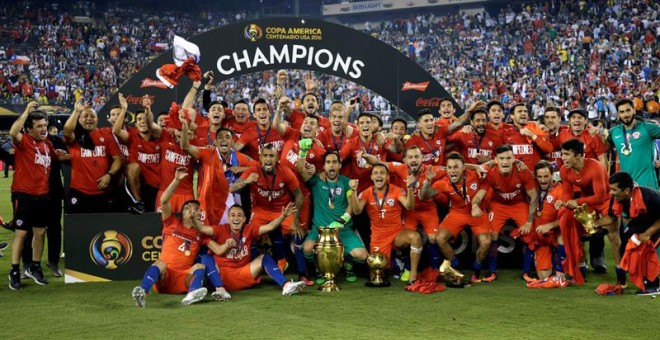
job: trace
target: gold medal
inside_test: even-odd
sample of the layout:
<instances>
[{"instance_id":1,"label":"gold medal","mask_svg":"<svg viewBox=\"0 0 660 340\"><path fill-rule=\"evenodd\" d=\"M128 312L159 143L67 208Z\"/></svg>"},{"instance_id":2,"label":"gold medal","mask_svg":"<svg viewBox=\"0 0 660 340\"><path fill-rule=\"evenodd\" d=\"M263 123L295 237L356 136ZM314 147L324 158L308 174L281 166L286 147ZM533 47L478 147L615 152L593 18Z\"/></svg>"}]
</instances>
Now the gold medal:
<instances>
[{"instance_id":1,"label":"gold medal","mask_svg":"<svg viewBox=\"0 0 660 340\"><path fill-rule=\"evenodd\" d=\"M185 256L190 256L191 254L190 250L186 249L184 252Z\"/></svg>"},{"instance_id":2,"label":"gold medal","mask_svg":"<svg viewBox=\"0 0 660 340\"><path fill-rule=\"evenodd\" d=\"M537 211L537 216L541 217L542 215L542 211Z\"/></svg>"},{"instance_id":3,"label":"gold medal","mask_svg":"<svg viewBox=\"0 0 660 340\"><path fill-rule=\"evenodd\" d=\"M622 151L623 155L628 156L630 154L630 150L628 149L623 149Z\"/></svg>"},{"instance_id":4,"label":"gold medal","mask_svg":"<svg viewBox=\"0 0 660 340\"><path fill-rule=\"evenodd\" d=\"M439 161L439 157L435 157L434 159L434 163L438 163Z\"/></svg>"},{"instance_id":5,"label":"gold medal","mask_svg":"<svg viewBox=\"0 0 660 340\"><path fill-rule=\"evenodd\" d=\"M329 205L330 209L334 209L335 208L334 204L332 200L329 200Z\"/></svg>"}]
</instances>

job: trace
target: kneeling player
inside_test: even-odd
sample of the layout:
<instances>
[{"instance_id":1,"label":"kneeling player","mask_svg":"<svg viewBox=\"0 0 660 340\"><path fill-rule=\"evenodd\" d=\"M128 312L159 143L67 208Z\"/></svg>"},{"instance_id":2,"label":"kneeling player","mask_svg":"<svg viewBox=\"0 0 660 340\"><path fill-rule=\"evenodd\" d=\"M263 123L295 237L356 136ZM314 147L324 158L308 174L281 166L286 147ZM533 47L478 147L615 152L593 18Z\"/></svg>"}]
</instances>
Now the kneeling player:
<instances>
[{"instance_id":1,"label":"kneeling player","mask_svg":"<svg viewBox=\"0 0 660 340\"><path fill-rule=\"evenodd\" d=\"M228 217L229 224L222 224L213 227L214 231L213 237L215 242L209 244L209 248L215 255L215 259L227 290L238 290L245 289L260 283L262 268L282 289L282 295L287 296L301 292L305 285L304 281L292 282L287 282L285 277L273 258L267 254L260 255L251 261L251 243L260 236L268 233L278 228L285 219L295 211L294 203L288 203L281 215L269 223L261 226L249 224L245 225L246 218L243 209L240 205L234 205L229 208Z\"/></svg>"},{"instance_id":2,"label":"kneeling player","mask_svg":"<svg viewBox=\"0 0 660 340\"><path fill-rule=\"evenodd\" d=\"M441 273L455 279L460 279L464 276L450 265L454 255L454 250L449 242L452 238L456 238L465 226L469 226L473 234L477 236L479 247L476 253L476 259L473 266L472 282L479 282L482 263L486 260L491 242L489 222L485 214L474 218L471 214L472 209L471 198L478 192L480 181L477 173L471 170L466 171L463 156L453 151L447 157L446 171L448 176L432 184L435 174L432 170L428 172L420 195L422 199L439 195L446 195L451 201L449 213L441 223L436 234L430 237L434 237L445 259L440 268Z\"/></svg>"},{"instance_id":3,"label":"kneeling player","mask_svg":"<svg viewBox=\"0 0 660 340\"><path fill-rule=\"evenodd\" d=\"M415 201L413 190L415 179L412 175L406 179L407 191L389 184L389 173L387 167L382 164L377 164L372 167L371 178L373 185L360 193L358 197L352 194L349 200L354 214L360 214L366 207L371 223L371 253L379 252L390 258L392 247L399 248L410 246L411 270L409 284L415 283L417 276L417 271L423 247L421 236L417 231L405 229L401 219L403 208L410 210L414 209ZM356 191L358 187L358 180L351 180L349 184L352 190Z\"/></svg>"},{"instance_id":4,"label":"kneeling player","mask_svg":"<svg viewBox=\"0 0 660 340\"><path fill-rule=\"evenodd\" d=\"M185 306L202 300L207 295L207 289L203 287L204 277L208 275L210 280L217 289L212 295L217 300L224 300L231 298L222 286L222 283L215 267L209 269L203 264L194 264L195 259L202 244L212 245L204 235L209 235L213 232L209 227L200 225L200 205L198 201L193 200L185 202L182 206L182 217L178 218L172 212L170 200L180 182L187 176L186 168L177 168L174 179L162 194L160 203L163 226L163 239L160 259L147 269L141 285L133 289L132 296L138 307L145 307L146 303L145 298L152 286L160 293L178 294L188 292L181 302Z\"/></svg>"}]
</instances>

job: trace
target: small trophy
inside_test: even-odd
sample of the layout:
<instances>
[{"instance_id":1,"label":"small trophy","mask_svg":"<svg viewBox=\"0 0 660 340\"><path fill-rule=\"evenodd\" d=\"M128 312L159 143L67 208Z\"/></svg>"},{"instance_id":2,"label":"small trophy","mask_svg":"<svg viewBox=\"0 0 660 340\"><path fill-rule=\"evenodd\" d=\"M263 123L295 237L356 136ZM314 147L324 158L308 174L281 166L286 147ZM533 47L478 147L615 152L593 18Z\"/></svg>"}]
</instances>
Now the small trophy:
<instances>
[{"instance_id":1,"label":"small trophy","mask_svg":"<svg viewBox=\"0 0 660 340\"><path fill-rule=\"evenodd\" d=\"M578 206L574 211L574 218L583 225L586 232L586 236L591 236L599 232L599 228L595 224L596 216L596 212L589 209L589 207L585 204Z\"/></svg>"},{"instance_id":2,"label":"small trophy","mask_svg":"<svg viewBox=\"0 0 660 340\"><path fill-rule=\"evenodd\" d=\"M367 259L367 263L370 269L370 273L371 281L366 282L365 286L370 287L388 287L391 285L389 281L387 281L385 275L385 271L389 264L388 258L385 254L378 252L374 252L369 255Z\"/></svg>"}]
</instances>

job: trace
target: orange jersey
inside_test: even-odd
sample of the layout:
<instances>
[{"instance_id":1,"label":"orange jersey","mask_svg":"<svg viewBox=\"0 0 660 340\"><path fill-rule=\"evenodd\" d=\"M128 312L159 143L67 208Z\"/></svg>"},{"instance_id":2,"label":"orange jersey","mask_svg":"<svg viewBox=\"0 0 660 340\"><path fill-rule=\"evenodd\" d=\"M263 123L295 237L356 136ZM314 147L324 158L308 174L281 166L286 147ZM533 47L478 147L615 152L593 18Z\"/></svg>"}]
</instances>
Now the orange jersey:
<instances>
[{"instance_id":1,"label":"orange jersey","mask_svg":"<svg viewBox=\"0 0 660 340\"><path fill-rule=\"evenodd\" d=\"M290 138L289 134L282 135L275 129L271 126L268 130L260 130L257 125L253 127L245 130L236 142L245 145L241 151L253 159L259 159L259 152L262 145L269 143L274 145L278 153L281 153L283 147L284 141ZM288 134L294 130L288 129Z\"/></svg>"},{"instance_id":2,"label":"orange jersey","mask_svg":"<svg viewBox=\"0 0 660 340\"><path fill-rule=\"evenodd\" d=\"M521 134L515 127L505 128L504 134L502 140L503 143L509 144L512 146L514 157L519 160L524 162L529 169L533 169L536 164L545 154L552 152L554 146L550 142L547 134L537 131L538 129L535 124L529 123L524 127L531 130L537 134L537 139L533 141L528 137Z\"/></svg>"},{"instance_id":3,"label":"orange jersey","mask_svg":"<svg viewBox=\"0 0 660 340\"><path fill-rule=\"evenodd\" d=\"M477 159L477 155L481 155L489 159L493 159L495 149L501 145L502 141L500 135L491 129L487 129L483 135L479 135L473 131L466 133L459 131L453 134L449 137L448 141L453 143L458 148L465 159L465 163L480 164Z\"/></svg>"},{"instance_id":4,"label":"orange jersey","mask_svg":"<svg viewBox=\"0 0 660 340\"><path fill-rule=\"evenodd\" d=\"M371 172L371 166L363 159L357 159L356 154L363 149L368 154L374 155L380 160L385 160L387 152L385 146L379 145L374 136L370 142L362 142L360 135L347 140L342 147L340 151L340 157L344 165L341 170L341 174L351 178L359 180L358 192L364 190L371 182L370 178ZM344 164L349 160L351 164Z\"/></svg>"},{"instance_id":5,"label":"orange jersey","mask_svg":"<svg viewBox=\"0 0 660 340\"><path fill-rule=\"evenodd\" d=\"M289 140L285 142L280 158L280 164L283 164L291 170L296 176L300 183L304 182L296 168L296 164L298 160L300 148L298 139L294 140ZM306 159L307 163L313 165L316 169L316 173L323 171L323 164L324 166L323 158L326 151L314 141L311 148L308 152ZM303 193L308 193L309 189L305 186L301 186Z\"/></svg>"},{"instance_id":6,"label":"orange jersey","mask_svg":"<svg viewBox=\"0 0 660 340\"><path fill-rule=\"evenodd\" d=\"M437 166L421 165L421 169L419 170L419 174L416 179L417 182L413 190L415 197L415 210L411 211L412 212L419 210L426 210L430 208L436 208L433 199L423 200L419 198L421 187L426 177L428 170L432 167L438 178L446 177L446 171ZM397 179L393 181L393 177L390 177L390 181L397 186L403 187L406 185L404 181L410 174L409 168L407 165L395 162L388 162L387 164L389 172Z\"/></svg>"},{"instance_id":7,"label":"orange jersey","mask_svg":"<svg viewBox=\"0 0 660 340\"><path fill-rule=\"evenodd\" d=\"M539 188L537 188L539 197L539 204L537 210L537 214L534 219L534 227L538 226L556 221L559 219L559 211L555 209L554 205L556 201L562 199L562 186L557 184L550 187L546 193ZM538 214L541 213L541 216Z\"/></svg>"},{"instance_id":8,"label":"orange jersey","mask_svg":"<svg viewBox=\"0 0 660 340\"><path fill-rule=\"evenodd\" d=\"M498 166L491 168L486 177L482 182L480 188L485 190L492 189L493 193L491 197L492 201L505 204L508 204L526 201L527 199L526 191L536 187L535 182L529 170L519 171L514 163L511 168L511 172L507 175L502 175L499 171Z\"/></svg>"},{"instance_id":9,"label":"orange jersey","mask_svg":"<svg viewBox=\"0 0 660 340\"><path fill-rule=\"evenodd\" d=\"M207 244L208 240L194 228L186 228L178 217L172 215L163 221L162 240L162 247L160 256L160 260L166 263L167 267L171 269L188 269L194 264L196 256L202 244Z\"/></svg>"},{"instance_id":10,"label":"orange jersey","mask_svg":"<svg viewBox=\"0 0 660 340\"><path fill-rule=\"evenodd\" d=\"M604 203L609 202L610 196L609 192L608 177L605 168L599 161L592 159L584 158L584 168L579 172L564 165L560 170L563 192L563 202L574 198L574 187L580 188L581 193L581 197L576 200L579 205L586 203L589 207L596 208L602 206Z\"/></svg>"},{"instance_id":11,"label":"orange jersey","mask_svg":"<svg viewBox=\"0 0 660 340\"><path fill-rule=\"evenodd\" d=\"M235 268L244 266L249 264L251 260L251 244L259 235L259 226L248 224L243 226L240 234L235 234L231 229L229 224L213 225L214 232L213 239L218 244L223 245L229 239L233 238L236 242L236 246L228 251L225 255L221 256L215 255L216 262L219 267L231 267Z\"/></svg>"},{"instance_id":12,"label":"orange jersey","mask_svg":"<svg viewBox=\"0 0 660 340\"><path fill-rule=\"evenodd\" d=\"M245 179L251 174L255 173L259 175L257 182L249 185L252 201L252 207L260 207L268 211L280 213L287 204L293 201L292 192L301 187L294 173L288 168L278 163L275 167L274 173L265 173L261 167L251 167L242 174L240 178Z\"/></svg>"},{"instance_id":13,"label":"orange jersey","mask_svg":"<svg viewBox=\"0 0 660 340\"><path fill-rule=\"evenodd\" d=\"M447 176L440 180L433 183L432 188L435 189L438 194L444 194L448 196L451 203L450 208L451 211L457 211L468 214L471 214L471 203L472 199L479 189L480 180L476 172L471 170L466 170L463 180L459 183L455 183L453 186L449 177Z\"/></svg>"},{"instance_id":14,"label":"orange jersey","mask_svg":"<svg viewBox=\"0 0 660 340\"><path fill-rule=\"evenodd\" d=\"M293 110L287 120L291 123L292 128L300 130L304 120L307 115L306 113L301 111ZM317 114L316 116L318 119L319 131L330 130L330 123L329 119L323 116Z\"/></svg>"},{"instance_id":15,"label":"orange jersey","mask_svg":"<svg viewBox=\"0 0 660 340\"><path fill-rule=\"evenodd\" d=\"M353 129L351 136L346 136L343 130L340 136L334 136L331 129L326 129L317 133L317 139L324 145L325 149L329 151L331 150L339 152L346 141L351 138L357 136L357 129Z\"/></svg>"},{"instance_id":16,"label":"orange jersey","mask_svg":"<svg viewBox=\"0 0 660 340\"><path fill-rule=\"evenodd\" d=\"M203 213L202 220L207 224L218 224L223 215L226 206L225 203L229 194L229 183L226 178L224 169L227 165L224 162L218 150L214 147L208 147L204 148L199 148L198 155L200 162L198 181L198 197Z\"/></svg>"},{"instance_id":17,"label":"orange jersey","mask_svg":"<svg viewBox=\"0 0 660 340\"><path fill-rule=\"evenodd\" d=\"M359 194L358 198L366 201L366 210L371 222L372 238L379 238L386 237L400 230L402 226L402 215L404 208L398 198L406 196L406 190L391 184L387 186L385 191L380 193L376 192L374 187L370 186Z\"/></svg>"},{"instance_id":18,"label":"orange jersey","mask_svg":"<svg viewBox=\"0 0 660 340\"><path fill-rule=\"evenodd\" d=\"M422 160L423 164L440 165L444 163L444 155L447 137L449 136L448 126L440 126L431 138L427 140L421 135L412 135L409 140L405 143L405 147L415 146L419 147L422 152Z\"/></svg>"},{"instance_id":19,"label":"orange jersey","mask_svg":"<svg viewBox=\"0 0 660 340\"><path fill-rule=\"evenodd\" d=\"M121 154L119 146L113 134L108 129L97 129L90 132L89 135L94 144L94 149L84 149L75 139L69 146L69 153L71 157L71 179L70 188L77 190L88 195L94 195L102 193L109 189L102 190L98 189L98 179L106 174L110 169L113 162L113 157Z\"/></svg>"},{"instance_id":20,"label":"orange jersey","mask_svg":"<svg viewBox=\"0 0 660 340\"><path fill-rule=\"evenodd\" d=\"M193 195L194 159L184 151L174 137L167 132L163 131L160 150L161 154L160 160L161 168L160 190L163 191L167 188L174 178L177 168L182 167L186 168L188 174L175 189L175 193L186 194ZM190 144L203 145L203 143L192 143Z\"/></svg>"},{"instance_id":21,"label":"orange jersey","mask_svg":"<svg viewBox=\"0 0 660 340\"><path fill-rule=\"evenodd\" d=\"M599 156L607 152L608 148L599 136L593 136L586 130L576 136L572 132L570 128L566 128L564 129L560 129L558 136L554 140L554 150L559 150L561 153L561 144L571 139L578 139L584 143L584 157L587 158L598 159Z\"/></svg>"},{"instance_id":22,"label":"orange jersey","mask_svg":"<svg viewBox=\"0 0 660 340\"><path fill-rule=\"evenodd\" d=\"M238 140L246 130L253 129L257 126L256 122L252 121L248 121L243 123L239 122L232 116L229 116L224 119L222 123L222 127L229 128L234 132L234 141Z\"/></svg>"}]
</instances>

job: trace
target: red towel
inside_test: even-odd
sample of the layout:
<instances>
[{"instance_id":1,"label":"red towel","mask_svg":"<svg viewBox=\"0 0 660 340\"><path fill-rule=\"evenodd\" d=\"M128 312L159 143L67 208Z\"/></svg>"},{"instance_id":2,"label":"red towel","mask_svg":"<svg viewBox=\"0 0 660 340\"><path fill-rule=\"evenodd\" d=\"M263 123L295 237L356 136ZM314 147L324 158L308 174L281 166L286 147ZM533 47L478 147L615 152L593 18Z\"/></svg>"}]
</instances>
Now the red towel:
<instances>
[{"instance_id":1,"label":"red towel","mask_svg":"<svg viewBox=\"0 0 660 340\"><path fill-rule=\"evenodd\" d=\"M630 275L631 280L639 289L647 289L644 285L644 279L651 281L655 280L660 273L660 262L652 241L650 241L637 245L632 239L628 241L621 263L621 268L627 271Z\"/></svg>"},{"instance_id":2,"label":"red towel","mask_svg":"<svg viewBox=\"0 0 660 340\"><path fill-rule=\"evenodd\" d=\"M566 252L566 259L562 262L565 273L566 273L573 277L576 284L580 285L584 283L584 278L579 269L579 263L583 256L583 250L580 243L580 237L584 232L584 228L575 220L573 210L565 207L562 207L559 212L560 224L560 229Z\"/></svg>"}]
</instances>

